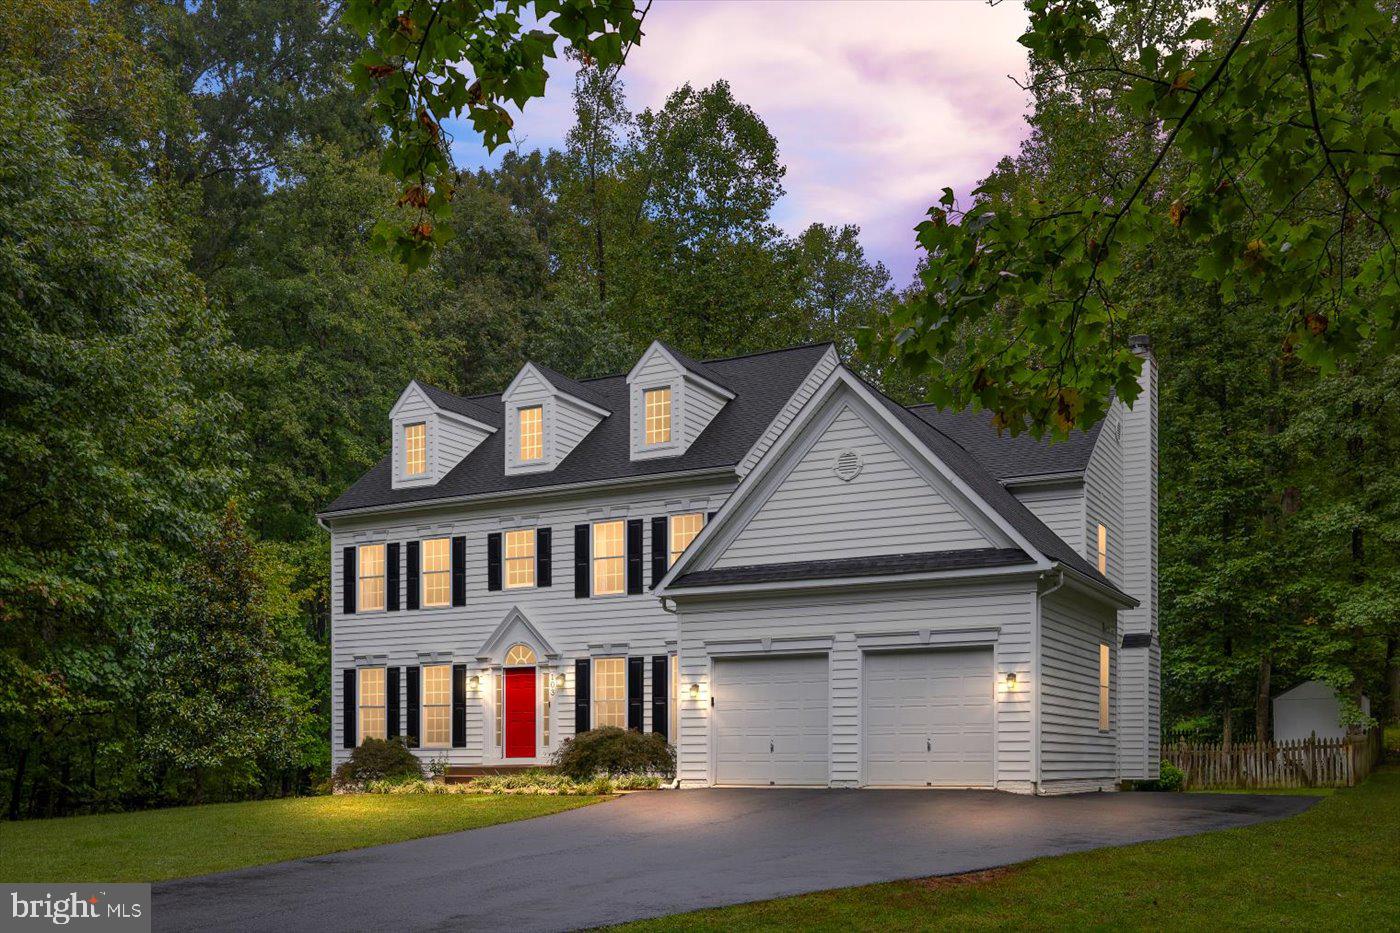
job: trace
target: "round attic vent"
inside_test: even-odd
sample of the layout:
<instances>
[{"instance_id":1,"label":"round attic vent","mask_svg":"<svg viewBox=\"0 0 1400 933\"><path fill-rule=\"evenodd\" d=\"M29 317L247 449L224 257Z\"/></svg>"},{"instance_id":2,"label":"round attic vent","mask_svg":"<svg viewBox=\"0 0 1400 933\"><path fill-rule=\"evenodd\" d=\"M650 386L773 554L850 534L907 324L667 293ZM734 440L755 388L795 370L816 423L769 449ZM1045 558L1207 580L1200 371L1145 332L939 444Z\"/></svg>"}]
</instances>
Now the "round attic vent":
<instances>
[{"instance_id":1,"label":"round attic vent","mask_svg":"<svg viewBox=\"0 0 1400 933\"><path fill-rule=\"evenodd\" d=\"M849 482L858 476L861 471L863 464L862 458L858 452L848 449L839 454L836 459L833 469L836 476L843 481Z\"/></svg>"}]
</instances>

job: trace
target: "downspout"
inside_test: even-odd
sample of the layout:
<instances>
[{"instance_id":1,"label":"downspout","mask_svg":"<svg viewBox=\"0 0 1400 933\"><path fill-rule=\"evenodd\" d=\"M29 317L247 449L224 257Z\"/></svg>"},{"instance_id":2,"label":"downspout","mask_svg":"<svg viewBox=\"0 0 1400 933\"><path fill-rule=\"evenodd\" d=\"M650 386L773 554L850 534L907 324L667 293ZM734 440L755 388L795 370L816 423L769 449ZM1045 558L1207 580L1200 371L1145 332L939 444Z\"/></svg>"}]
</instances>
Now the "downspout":
<instances>
[{"instance_id":1,"label":"downspout","mask_svg":"<svg viewBox=\"0 0 1400 933\"><path fill-rule=\"evenodd\" d=\"M1054 584L1038 593L1033 641L1033 656L1032 660L1033 680L1032 705L1033 733L1032 760L1034 793L1041 794L1042 777L1041 766L1042 734L1041 704L1042 648L1043 607L1045 598L1053 594L1063 586L1065 581L1063 570L1056 569L1042 573L1040 578L1042 582L1050 578L1053 572L1055 580Z\"/></svg>"}]
</instances>

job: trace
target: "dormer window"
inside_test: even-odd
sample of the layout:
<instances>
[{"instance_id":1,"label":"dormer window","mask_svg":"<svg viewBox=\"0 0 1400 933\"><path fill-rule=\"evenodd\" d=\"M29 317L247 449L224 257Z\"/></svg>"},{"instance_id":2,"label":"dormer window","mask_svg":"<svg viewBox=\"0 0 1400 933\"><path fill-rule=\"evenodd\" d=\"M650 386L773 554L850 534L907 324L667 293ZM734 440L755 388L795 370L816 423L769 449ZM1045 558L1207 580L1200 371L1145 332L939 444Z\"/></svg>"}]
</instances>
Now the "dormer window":
<instances>
[{"instance_id":1,"label":"dormer window","mask_svg":"<svg viewBox=\"0 0 1400 933\"><path fill-rule=\"evenodd\" d=\"M519 409L518 414L519 456L522 463L537 461L543 458L543 406L531 406Z\"/></svg>"},{"instance_id":2,"label":"dormer window","mask_svg":"<svg viewBox=\"0 0 1400 933\"><path fill-rule=\"evenodd\" d=\"M662 387L644 391L645 422L645 441L647 445L665 444L671 442L671 387Z\"/></svg>"},{"instance_id":3,"label":"dormer window","mask_svg":"<svg viewBox=\"0 0 1400 933\"><path fill-rule=\"evenodd\" d=\"M427 470L426 445L426 426L424 422L404 425L404 474L411 477L424 475Z\"/></svg>"}]
</instances>

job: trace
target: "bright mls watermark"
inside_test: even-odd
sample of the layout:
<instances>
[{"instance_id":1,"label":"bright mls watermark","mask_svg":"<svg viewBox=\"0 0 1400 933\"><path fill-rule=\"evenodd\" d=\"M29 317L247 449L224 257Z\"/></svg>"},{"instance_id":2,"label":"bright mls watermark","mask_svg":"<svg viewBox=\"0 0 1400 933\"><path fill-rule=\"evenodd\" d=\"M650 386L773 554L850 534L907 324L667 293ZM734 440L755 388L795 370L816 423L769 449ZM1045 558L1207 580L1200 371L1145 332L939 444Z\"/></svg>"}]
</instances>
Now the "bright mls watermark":
<instances>
[{"instance_id":1,"label":"bright mls watermark","mask_svg":"<svg viewBox=\"0 0 1400 933\"><path fill-rule=\"evenodd\" d=\"M0 931L50 930L55 927L134 933L148 933L151 929L151 886L147 884L55 884L32 883L28 884L0 884L3 900L0 910Z\"/></svg>"}]
</instances>

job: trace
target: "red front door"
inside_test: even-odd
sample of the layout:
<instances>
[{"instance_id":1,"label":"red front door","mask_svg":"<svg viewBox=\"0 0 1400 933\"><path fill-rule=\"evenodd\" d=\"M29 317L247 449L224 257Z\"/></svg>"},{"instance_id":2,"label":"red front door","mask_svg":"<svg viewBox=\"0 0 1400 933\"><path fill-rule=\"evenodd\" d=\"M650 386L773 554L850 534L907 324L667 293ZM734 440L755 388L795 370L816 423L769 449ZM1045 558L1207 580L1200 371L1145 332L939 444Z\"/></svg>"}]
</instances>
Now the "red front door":
<instances>
[{"instance_id":1,"label":"red front door","mask_svg":"<svg viewBox=\"0 0 1400 933\"><path fill-rule=\"evenodd\" d=\"M505 673L505 758L533 758L536 753L536 701L535 694L536 672L534 668L508 668Z\"/></svg>"}]
</instances>

